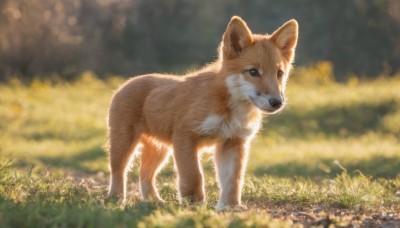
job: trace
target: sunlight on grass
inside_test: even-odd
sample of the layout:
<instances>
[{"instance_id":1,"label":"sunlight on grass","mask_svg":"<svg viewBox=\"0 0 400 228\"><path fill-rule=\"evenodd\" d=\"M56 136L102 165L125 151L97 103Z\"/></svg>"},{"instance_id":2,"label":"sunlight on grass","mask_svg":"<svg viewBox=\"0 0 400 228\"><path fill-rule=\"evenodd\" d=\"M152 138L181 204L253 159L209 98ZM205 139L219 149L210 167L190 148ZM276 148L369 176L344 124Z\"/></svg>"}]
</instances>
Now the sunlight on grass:
<instances>
[{"instance_id":1,"label":"sunlight on grass","mask_svg":"<svg viewBox=\"0 0 400 228\"><path fill-rule=\"evenodd\" d=\"M0 209L2 213L0 217L0 222L13 226L26 226L32 224L39 224L48 225L61 222L73 226L82 226L89 225L101 227L115 226L120 225L146 227L179 227L208 226L212 227L229 226L240 227L257 226L288 227L293 223L289 220L279 220L271 218L270 214L262 208L269 207L277 207L286 204L304 207L317 205L323 207L361 208L366 211L375 208L384 209L388 212L398 210L400 199L393 196L393 190L400 188L400 178L395 181L385 180L372 180L362 175L351 177L345 172L335 178L316 183L308 179L295 179L266 177L260 178L247 178L243 193L243 200L249 207L249 211L244 213L236 213L232 212L218 213L213 210L217 195L216 186L211 186L212 191L208 191L207 207L186 205L181 206L175 201L169 201L166 205L159 207L152 203L145 203L130 199L124 210L106 200L104 186L94 179L78 180L70 177L58 178L47 172L40 175L33 173L14 174L12 170L12 164L3 162L0 166ZM165 185L161 185L161 195L171 194L176 196L176 192ZM22 215L29 215L24 219L16 219ZM213 185L210 181L206 185Z\"/></svg>"},{"instance_id":2,"label":"sunlight on grass","mask_svg":"<svg viewBox=\"0 0 400 228\"><path fill-rule=\"evenodd\" d=\"M4 156L23 161L26 165L30 163L41 167L54 164L50 162L40 162L41 158L57 158L62 159L75 156L95 150L101 151L101 147L105 141L105 134L107 107L116 83L112 82L106 83L97 79L89 73L84 73L79 81L72 83L61 82L53 84L49 82L34 81L28 86L20 85L16 82L6 85L1 85L0 89L4 95L0 99L1 108L0 115L1 119L0 126L2 130L0 136L0 153ZM74 160L70 164L81 162ZM106 167L97 167L105 171ZM105 162L99 162L104 166Z\"/></svg>"},{"instance_id":3,"label":"sunlight on grass","mask_svg":"<svg viewBox=\"0 0 400 228\"><path fill-rule=\"evenodd\" d=\"M75 82L50 82L35 80L27 86L15 81L0 85L0 152L2 164L0 168L0 223L12 226L25 226L31 224L75 226L126 226L153 227L158 226L183 227L200 225L241 227L254 226L292 227L294 218L285 216L277 220L270 213L282 210L295 212L301 208L319 208L323 211L333 211L337 208L362 211L398 211L400 182L400 92L400 76L390 79L383 77L371 82L350 81L346 84L337 84L328 77L321 77L314 80L298 78L307 73L331 75L329 65L322 63L314 69L301 69L295 73L288 87L289 106L281 114L267 117L264 122L263 129L252 144L242 198L251 211L244 213L216 213L213 209L218 199L218 187L215 180L211 154L203 155L207 192L207 204L204 208L178 205L175 177L172 162L163 170L159 178L160 195L169 203L161 208L151 203L139 202L137 176L138 161L134 161L134 172L130 174L128 206L123 210L105 199L108 180L107 156L103 149L105 141L107 110L113 92L123 80L117 77L105 81L99 80L92 72L86 72Z\"/></svg>"}]
</instances>

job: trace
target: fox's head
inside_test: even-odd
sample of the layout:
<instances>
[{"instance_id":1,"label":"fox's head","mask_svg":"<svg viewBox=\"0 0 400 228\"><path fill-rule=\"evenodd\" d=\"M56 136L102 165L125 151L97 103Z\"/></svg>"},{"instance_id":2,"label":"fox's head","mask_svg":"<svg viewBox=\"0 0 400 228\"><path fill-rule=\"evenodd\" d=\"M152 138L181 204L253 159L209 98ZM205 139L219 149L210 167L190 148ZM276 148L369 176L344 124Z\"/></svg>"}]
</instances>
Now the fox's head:
<instances>
[{"instance_id":1,"label":"fox's head","mask_svg":"<svg viewBox=\"0 0 400 228\"><path fill-rule=\"evenodd\" d=\"M222 64L221 70L226 77L226 82L231 95L235 99L248 101L266 113L275 113L282 109L285 103L284 91L294 57L298 36L298 25L297 21L293 19L287 22L270 35L253 34L242 19L240 17L234 16L229 23L223 37L220 49L220 60Z\"/></svg>"}]
</instances>

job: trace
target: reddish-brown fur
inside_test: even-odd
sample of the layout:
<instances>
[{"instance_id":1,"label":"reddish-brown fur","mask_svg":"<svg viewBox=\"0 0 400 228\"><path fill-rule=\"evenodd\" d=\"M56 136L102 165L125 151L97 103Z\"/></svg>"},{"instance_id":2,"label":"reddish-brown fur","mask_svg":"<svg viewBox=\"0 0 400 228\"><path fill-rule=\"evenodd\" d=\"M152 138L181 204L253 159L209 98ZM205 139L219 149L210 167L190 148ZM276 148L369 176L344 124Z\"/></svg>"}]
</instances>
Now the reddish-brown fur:
<instances>
[{"instance_id":1,"label":"reddish-brown fur","mask_svg":"<svg viewBox=\"0 0 400 228\"><path fill-rule=\"evenodd\" d=\"M298 26L295 20L289 21L271 35L253 35L240 17L233 17L228 25L221 44L219 60L201 70L181 77L156 74L134 77L119 88L112 100L109 112L109 148L111 175L109 195L115 195L125 199L126 174L128 165L138 144L143 144L140 173L141 196L146 200L162 201L155 187L155 176L172 150L178 174L179 193L182 197L186 197L192 202L204 202L205 198L201 165L199 161L199 149L210 144L216 144L215 161L218 180L221 190L217 210L223 210L229 207L242 208L240 198L248 151L248 145L258 130L260 124L262 111L269 113L277 112L282 107L272 108L271 97L284 102L284 91L296 47ZM258 77L251 76L247 68L255 68L261 73ZM280 68L284 73L283 77L277 77L277 72Z\"/></svg>"}]
</instances>

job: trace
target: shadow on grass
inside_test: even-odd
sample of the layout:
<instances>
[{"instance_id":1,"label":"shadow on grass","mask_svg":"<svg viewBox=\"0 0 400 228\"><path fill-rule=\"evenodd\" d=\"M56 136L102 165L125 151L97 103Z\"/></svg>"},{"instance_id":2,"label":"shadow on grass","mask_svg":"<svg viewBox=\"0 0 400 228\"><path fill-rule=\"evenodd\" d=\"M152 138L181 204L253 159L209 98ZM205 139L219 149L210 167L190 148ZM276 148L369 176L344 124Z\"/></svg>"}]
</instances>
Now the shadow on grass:
<instances>
[{"instance_id":1,"label":"shadow on grass","mask_svg":"<svg viewBox=\"0 0 400 228\"><path fill-rule=\"evenodd\" d=\"M85 162L93 162L97 160L99 158L104 158L104 161L108 160L107 159L106 153L104 151L101 147L96 147L89 150L78 153L80 154L73 155L67 156L69 155L54 157L47 157L43 156L38 158L40 161L47 165L59 168L69 168L77 171L81 171L90 173L94 173L97 172L84 165Z\"/></svg>"},{"instance_id":2,"label":"shadow on grass","mask_svg":"<svg viewBox=\"0 0 400 228\"><path fill-rule=\"evenodd\" d=\"M331 137L336 137L359 136L371 131L382 133L400 133L398 132L392 132L382 124L382 118L400 110L396 109L399 105L395 100L387 100L379 103L360 103L344 106L336 106L328 105L317 108L309 112L302 112L302 110L293 109L284 111L282 114L268 117L264 127L267 131L270 129L278 134L283 135L287 137L308 138L313 136L322 134Z\"/></svg>"},{"instance_id":3,"label":"shadow on grass","mask_svg":"<svg viewBox=\"0 0 400 228\"><path fill-rule=\"evenodd\" d=\"M268 175L280 177L305 177L310 178L329 177L333 177L342 172L342 168L335 164L334 160L328 159L322 159L312 164L308 164L295 162L288 162L266 167L259 167L253 172L257 176ZM367 159L352 161L347 161L345 162L339 161L341 166L347 170L349 174L359 171L367 176L371 176L375 178L394 178L400 174L400 157L375 156Z\"/></svg>"},{"instance_id":4,"label":"shadow on grass","mask_svg":"<svg viewBox=\"0 0 400 228\"><path fill-rule=\"evenodd\" d=\"M145 217L148 216L158 209L156 205L148 203L136 203L133 207L128 207L123 210L106 208L100 203L97 204L90 200L86 203L82 202L73 202L77 200L71 198L68 202L60 203L43 203L41 200L21 203L17 203L11 200L0 197L0 212L3 216L1 222L2 226L9 227L29 227L33 224L39 224L39 226L48 227L56 226L69 227L137 227L139 222Z\"/></svg>"}]
</instances>

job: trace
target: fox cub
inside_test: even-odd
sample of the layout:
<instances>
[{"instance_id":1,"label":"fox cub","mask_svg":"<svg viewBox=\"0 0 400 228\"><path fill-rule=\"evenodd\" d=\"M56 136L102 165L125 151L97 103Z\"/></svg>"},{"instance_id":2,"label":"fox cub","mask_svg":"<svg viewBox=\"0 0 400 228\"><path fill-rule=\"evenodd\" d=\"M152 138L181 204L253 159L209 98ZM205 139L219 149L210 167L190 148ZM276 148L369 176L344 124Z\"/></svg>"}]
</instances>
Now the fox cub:
<instances>
[{"instance_id":1,"label":"fox cub","mask_svg":"<svg viewBox=\"0 0 400 228\"><path fill-rule=\"evenodd\" d=\"M129 163L138 145L142 145L140 167L140 189L143 199L162 202L155 184L156 176L169 156L173 154L178 178L179 194L193 203L204 203L205 194L201 164L199 160L199 152L202 147L215 145L215 164L220 193L216 210L236 209L241 210L247 208L241 204L241 193L250 142L260 128L263 113L272 114L280 111L285 104L284 92L295 53L298 35L298 23L293 19L287 22L270 35L266 34L253 34L241 18L234 16L230 21L224 34L219 49L219 58L213 63L198 71L182 76L159 74L151 74L134 77L121 86L114 95L110 106L108 124L109 156L111 175L109 195L120 197L124 203L126 192L126 175Z\"/></svg>"}]
</instances>

